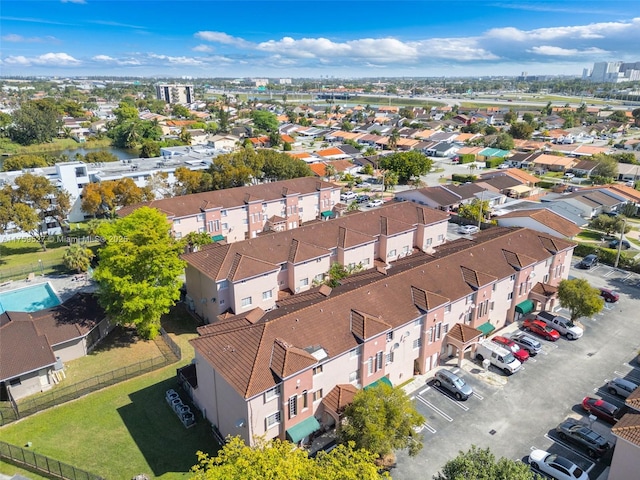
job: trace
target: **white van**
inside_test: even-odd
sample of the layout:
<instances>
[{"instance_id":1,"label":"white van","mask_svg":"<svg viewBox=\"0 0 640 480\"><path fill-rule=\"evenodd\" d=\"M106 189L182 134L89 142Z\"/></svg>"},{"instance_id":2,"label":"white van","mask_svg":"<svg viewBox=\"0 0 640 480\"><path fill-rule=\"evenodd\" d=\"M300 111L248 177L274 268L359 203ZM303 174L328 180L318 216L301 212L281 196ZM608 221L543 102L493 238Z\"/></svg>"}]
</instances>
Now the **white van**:
<instances>
[{"instance_id":1,"label":"white van","mask_svg":"<svg viewBox=\"0 0 640 480\"><path fill-rule=\"evenodd\" d=\"M510 375L521 369L521 362L517 360L509 350L489 340L486 340L478 345L475 358L481 362L485 359L489 360L491 364L502 370L505 374Z\"/></svg>"}]
</instances>

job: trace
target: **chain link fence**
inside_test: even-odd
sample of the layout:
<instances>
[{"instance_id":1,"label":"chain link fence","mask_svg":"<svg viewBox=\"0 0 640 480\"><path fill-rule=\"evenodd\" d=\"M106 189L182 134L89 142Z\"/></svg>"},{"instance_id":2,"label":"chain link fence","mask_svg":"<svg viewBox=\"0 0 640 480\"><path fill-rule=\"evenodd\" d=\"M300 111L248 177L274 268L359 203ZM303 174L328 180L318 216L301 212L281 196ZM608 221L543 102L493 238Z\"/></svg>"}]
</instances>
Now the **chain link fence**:
<instances>
[{"instance_id":1,"label":"chain link fence","mask_svg":"<svg viewBox=\"0 0 640 480\"><path fill-rule=\"evenodd\" d=\"M24 448L0 441L0 458L5 459L31 470L44 473L53 477L68 480L104 480L104 478L86 471L34 452Z\"/></svg>"}]
</instances>

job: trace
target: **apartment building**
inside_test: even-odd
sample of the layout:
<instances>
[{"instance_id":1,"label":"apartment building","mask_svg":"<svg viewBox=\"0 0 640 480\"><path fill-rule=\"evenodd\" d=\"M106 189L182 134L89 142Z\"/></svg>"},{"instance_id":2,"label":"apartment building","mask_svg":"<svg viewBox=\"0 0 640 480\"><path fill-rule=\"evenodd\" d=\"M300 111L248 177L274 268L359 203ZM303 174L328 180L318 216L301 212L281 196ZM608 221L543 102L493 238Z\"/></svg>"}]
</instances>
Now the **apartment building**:
<instances>
[{"instance_id":1,"label":"apartment building","mask_svg":"<svg viewBox=\"0 0 640 480\"><path fill-rule=\"evenodd\" d=\"M256 308L199 328L200 337L192 340L196 358L185 372L194 402L223 435L239 435L250 445L260 436L303 441L318 428L337 424L344 401L358 389L379 382L398 384L410 379L415 371L424 373L437 366L441 355L454 354L460 357L471 350L484 333L503 326L535 308L553 309L558 282L567 276L575 243L532 230L495 227L480 233L474 240L462 239L439 246L432 254L402 259L389 269L372 269L348 278L342 285L330 290L326 286L291 299L286 305L268 312Z\"/></svg>"},{"instance_id":2,"label":"apartment building","mask_svg":"<svg viewBox=\"0 0 640 480\"><path fill-rule=\"evenodd\" d=\"M156 200L122 208L117 212L121 216L125 216L141 206L148 206L164 212L172 223L172 232L175 238L181 238L191 232L209 233L217 241L225 240L229 243L255 237L264 230L268 229L277 231L294 229L306 222L331 216L333 207L340 202L340 186L310 177L294 179L260 184Z\"/></svg>"},{"instance_id":3,"label":"apartment building","mask_svg":"<svg viewBox=\"0 0 640 480\"><path fill-rule=\"evenodd\" d=\"M274 308L278 300L290 295L307 291L323 282L332 264L337 263L349 268L366 270L380 267L385 268L390 263L418 252L429 252L445 242L448 217L446 213L407 202L397 202L378 209L352 214L325 222L318 222L293 230L264 235L252 239L224 245L216 244L206 246L199 251L182 256L187 261L186 274L187 302L191 309L207 322L212 322L221 314L229 311L238 314L257 308L267 311Z\"/></svg>"},{"instance_id":4,"label":"apartment building","mask_svg":"<svg viewBox=\"0 0 640 480\"><path fill-rule=\"evenodd\" d=\"M194 102L194 85L164 84L158 84L156 87L156 94L157 98L171 104L190 104Z\"/></svg>"}]
</instances>

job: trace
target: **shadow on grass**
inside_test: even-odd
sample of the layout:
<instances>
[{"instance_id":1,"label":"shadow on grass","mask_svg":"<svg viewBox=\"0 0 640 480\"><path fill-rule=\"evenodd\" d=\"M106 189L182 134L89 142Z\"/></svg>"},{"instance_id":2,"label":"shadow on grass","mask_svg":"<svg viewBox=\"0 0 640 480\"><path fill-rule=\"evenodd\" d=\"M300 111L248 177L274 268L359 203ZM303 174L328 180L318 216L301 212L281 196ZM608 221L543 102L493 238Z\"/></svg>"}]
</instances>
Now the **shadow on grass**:
<instances>
[{"instance_id":1,"label":"shadow on grass","mask_svg":"<svg viewBox=\"0 0 640 480\"><path fill-rule=\"evenodd\" d=\"M178 303L172 307L170 312L162 317L161 321L163 327L167 333L172 333L176 335L179 335L187 333L197 333L197 327L204 324L188 312L184 303Z\"/></svg>"},{"instance_id":2,"label":"shadow on grass","mask_svg":"<svg viewBox=\"0 0 640 480\"><path fill-rule=\"evenodd\" d=\"M171 378L128 395L132 403L119 408L118 412L130 434L152 471L153 476L157 477L169 472L188 472L197 462L196 452L199 450L212 455L216 453L218 446L212 435L209 422L203 420L198 411L191 406L191 410L196 414L197 423L187 430L165 400L165 392L169 389L176 389L185 403L189 397L179 388L176 378Z\"/></svg>"},{"instance_id":3,"label":"shadow on grass","mask_svg":"<svg viewBox=\"0 0 640 480\"><path fill-rule=\"evenodd\" d=\"M134 346L140 339L135 328L122 326L123 325L116 325L109 333L88 355L95 356L93 355L98 355L102 352L117 348L128 348Z\"/></svg>"}]
</instances>

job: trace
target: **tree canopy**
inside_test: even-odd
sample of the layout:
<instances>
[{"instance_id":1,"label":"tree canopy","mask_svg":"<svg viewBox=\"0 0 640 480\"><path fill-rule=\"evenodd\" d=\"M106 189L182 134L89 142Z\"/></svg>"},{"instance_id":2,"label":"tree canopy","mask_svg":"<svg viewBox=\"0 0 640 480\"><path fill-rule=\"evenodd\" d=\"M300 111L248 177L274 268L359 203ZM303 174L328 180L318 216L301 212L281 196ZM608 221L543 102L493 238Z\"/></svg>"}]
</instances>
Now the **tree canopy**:
<instances>
[{"instance_id":1,"label":"tree canopy","mask_svg":"<svg viewBox=\"0 0 640 480\"><path fill-rule=\"evenodd\" d=\"M180 288L182 284L180 277L184 270L185 263L178 257L184 250L183 244L170 237L168 219L158 210L142 206L126 217L103 223L98 227L98 235L104 240L104 246L99 249L99 264L94 273L94 277L98 284L98 294L99 302L113 320L119 324L134 324L142 338L153 338L159 333L161 316L167 313L180 297Z\"/></svg>"},{"instance_id":2,"label":"tree canopy","mask_svg":"<svg viewBox=\"0 0 640 480\"><path fill-rule=\"evenodd\" d=\"M48 165L47 161L43 156L37 155L26 154L24 155L13 155L3 160L2 171L14 171L21 170L25 168L32 168L45 167Z\"/></svg>"},{"instance_id":3,"label":"tree canopy","mask_svg":"<svg viewBox=\"0 0 640 480\"><path fill-rule=\"evenodd\" d=\"M424 423L424 417L418 413L410 399L401 388L395 388L385 384L381 384L374 387L360 390L355 396L352 404L346 408L343 423L339 430L339 439L341 443L353 442L357 448L363 448L381 457L389 454L398 449L408 449L409 455L414 456L422 449L422 437L413 430Z\"/></svg>"},{"instance_id":4,"label":"tree canopy","mask_svg":"<svg viewBox=\"0 0 640 480\"><path fill-rule=\"evenodd\" d=\"M580 278L562 280L558 286L558 298L562 307L568 309L571 313L571 320L575 320L581 317L591 316L601 311L604 306L604 301L598 289L590 286L587 280Z\"/></svg>"},{"instance_id":5,"label":"tree canopy","mask_svg":"<svg viewBox=\"0 0 640 480\"><path fill-rule=\"evenodd\" d=\"M88 183L83 189L82 193L81 208L85 213L96 217L113 216L117 207L127 206L154 199L155 195L149 186L142 188L138 187L132 179L127 176L117 180L109 180L98 183Z\"/></svg>"},{"instance_id":6,"label":"tree canopy","mask_svg":"<svg viewBox=\"0 0 640 480\"><path fill-rule=\"evenodd\" d=\"M253 121L255 128L262 131L269 132L278 132L278 122L277 118L275 114L264 110L253 110L251 113L251 117Z\"/></svg>"},{"instance_id":7,"label":"tree canopy","mask_svg":"<svg viewBox=\"0 0 640 480\"><path fill-rule=\"evenodd\" d=\"M57 136L60 125L60 115L53 100L48 98L40 100L31 100L22 103L19 109L12 113L13 124L9 128L9 136L13 141L22 145L27 145L50 142Z\"/></svg>"},{"instance_id":8,"label":"tree canopy","mask_svg":"<svg viewBox=\"0 0 640 480\"><path fill-rule=\"evenodd\" d=\"M429 172L433 163L432 160L422 153L415 151L393 153L380 159L380 168L396 173L400 183L406 183L410 180L425 174Z\"/></svg>"},{"instance_id":9,"label":"tree canopy","mask_svg":"<svg viewBox=\"0 0 640 480\"><path fill-rule=\"evenodd\" d=\"M68 269L77 271L78 273L85 272L89 269L92 260L94 256L94 254L92 250L80 244L73 244L64 251L63 258L63 263Z\"/></svg>"},{"instance_id":10,"label":"tree canopy","mask_svg":"<svg viewBox=\"0 0 640 480\"><path fill-rule=\"evenodd\" d=\"M488 216L490 212L490 207L488 201L482 201L478 199L474 199L472 202L463 204L458 208L457 214L461 217L475 221L485 220Z\"/></svg>"},{"instance_id":11,"label":"tree canopy","mask_svg":"<svg viewBox=\"0 0 640 480\"><path fill-rule=\"evenodd\" d=\"M199 463L191 469L194 473L190 480L252 480L256 479L275 480L376 480L390 477L386 474L379 473L375 461L375 455L362 449L356 450L353 444L339 445L329 453L321 452L314 458L310 458L306 451L298 448L290 442L277 439L269 441L259 441L255 447L248 447L240 437L232 437L213 458L198 451Z\"/></svg>"},{"instance_id":12,"label":"tree canopy","mask_svg":"<svg viewBox=\"0 0 640 480\"><path fill-rule=\"evenodd\" d=\"M457 457L447 462L442 469L434 478L434 480L535 480L536 476L526 463L511 460L503 457L496 461L495 457L489 448L485 449L481 449L473 445L470 450L466 452L460 451Z\"/></svg>"}]
</instances>

